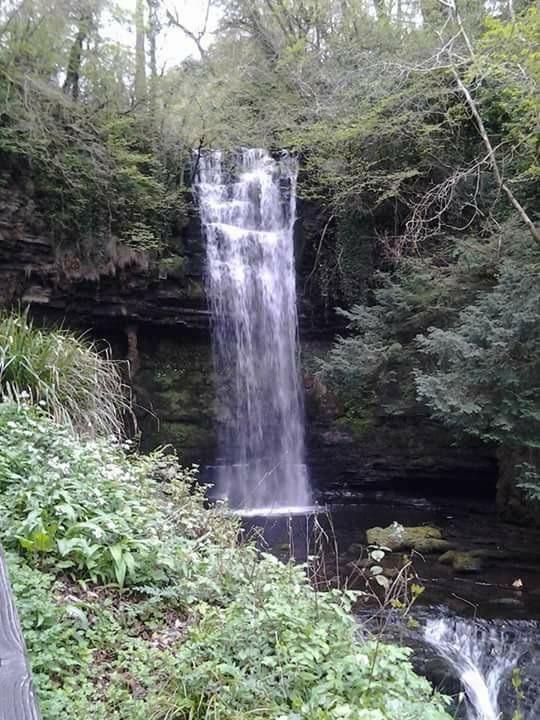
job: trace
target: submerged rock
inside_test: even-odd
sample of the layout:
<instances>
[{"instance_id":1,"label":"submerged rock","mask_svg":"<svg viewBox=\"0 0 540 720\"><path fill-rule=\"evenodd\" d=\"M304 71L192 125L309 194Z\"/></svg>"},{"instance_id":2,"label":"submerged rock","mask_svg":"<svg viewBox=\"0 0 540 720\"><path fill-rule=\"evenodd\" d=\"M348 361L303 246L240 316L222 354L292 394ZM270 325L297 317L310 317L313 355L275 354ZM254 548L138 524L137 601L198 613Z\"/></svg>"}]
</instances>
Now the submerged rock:
<instances>
[{"instance_id":1,"label":"submerged rock","mask_svg":"<svg viewBox=\"0 0 540 720\"><path fill-rule=\"evenodd\" d=\"M499 605L505 607L509 607L518 608L523 606L523 602L520 599L512 597L504 597L500 598L494 598L488 602L492 605Z\"/></svg>"},{"instance_id":2,"label":"submerged rock","mask_svg":"<svg viewBox=\"0 0 540 720\"><path fill-rule=\"evenodd\" d=\"M439 558L439 562L443 564L448 564L452 566L455 572L472 573L479 572L482 570L483 564L480 554L473 552L469 553L465 552L447 551Z\"/></svg>"},{"instance_id":3,"label":"submerged rock","mask_svg":"<svg viewBox=\"0 0 540 720\"><path fill-rule=\"evenodd\" d=\"M353 543L348 547L347 552L347 554L353 556L358 557L362 556L365 550L365 546L363 544L359 543Z\"/></svg>"},{"instance_id":4,"label":"submerged rock","mask_svg":"<svg viewBox=\"0 0 540 720\"><path fill-rule=\"evenodd\" d=\"M406 527L395 522L385 528L377 527L367 529L367 544L386 547L393 552L403 550L414 550L422 554L427 554L445 551L451 547L450 543L443 539L440 530L431 526Z\"/></svg>"}]
</instances>

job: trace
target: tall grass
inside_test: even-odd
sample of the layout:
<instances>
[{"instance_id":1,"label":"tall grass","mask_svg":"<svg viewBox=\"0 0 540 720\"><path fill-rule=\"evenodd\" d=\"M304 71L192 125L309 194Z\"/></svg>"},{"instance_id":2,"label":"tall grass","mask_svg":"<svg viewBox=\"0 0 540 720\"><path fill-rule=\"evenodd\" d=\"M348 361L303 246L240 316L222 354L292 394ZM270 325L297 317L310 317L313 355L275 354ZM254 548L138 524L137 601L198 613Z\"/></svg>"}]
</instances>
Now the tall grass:
<instances>
[{"instance_id":1,"label":"tall grass","mask_svg":"<svg viewBox=\"0 0 540 720\"><path fill-rule=\"evenodd\" d=\"M118 368L118 363L112 360L108 351L98 351L95 344L82 336L77 336L63 329L44 330L34 326L27 312L0 312L0 393L2 397L17 400L26 397L32 402L41 404L56 421L69 426L77 433L91 436L112 435L120 436L123 431L126 412L130 414L130 402Z\"/></svg>"}]
</instances>

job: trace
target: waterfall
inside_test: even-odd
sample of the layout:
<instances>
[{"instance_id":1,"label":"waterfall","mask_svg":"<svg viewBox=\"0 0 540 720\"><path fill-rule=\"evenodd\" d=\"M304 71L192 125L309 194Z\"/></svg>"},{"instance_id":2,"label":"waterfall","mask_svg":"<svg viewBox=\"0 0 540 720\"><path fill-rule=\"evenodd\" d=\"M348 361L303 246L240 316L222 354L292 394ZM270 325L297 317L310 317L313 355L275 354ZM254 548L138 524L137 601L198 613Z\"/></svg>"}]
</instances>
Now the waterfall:
<instances>
[{"instance_id":1,"label":"waterfall","mask_svg":"<svg viewBox=\"0 0 540 720\"><path fill-rule=\"evenodd\" d=\"M207 251L206 288L212 315L212 332L217 392L221 461L216 479L218 491L234 508L264 512L305 508L311 499L304 457L303 401L300 381L293 239L296 203L297 161L286 153L277 160L263 149L247 149L230 155L215 151L201 153L198 159L196 188Z\"/></svg>"},{"instance_id":2,"label":"waterfall","mask_svg":"<svg viewBox=\"0 0 540 720\"><path fill-rule=\"evenodd\" d=\"M461 681L467 700L467 720L502 720L499 702L501 692L522 657L533 649L535 634L526 633L520 628L516 631L509 623L507 629L486 621L477 620L473 622L449 616L430 620L426 624L424 636L426 640L446 662ZM532 714L527 713L521 716L532 720L537 716L533 708Z\"/></svg>"}]
</instances>

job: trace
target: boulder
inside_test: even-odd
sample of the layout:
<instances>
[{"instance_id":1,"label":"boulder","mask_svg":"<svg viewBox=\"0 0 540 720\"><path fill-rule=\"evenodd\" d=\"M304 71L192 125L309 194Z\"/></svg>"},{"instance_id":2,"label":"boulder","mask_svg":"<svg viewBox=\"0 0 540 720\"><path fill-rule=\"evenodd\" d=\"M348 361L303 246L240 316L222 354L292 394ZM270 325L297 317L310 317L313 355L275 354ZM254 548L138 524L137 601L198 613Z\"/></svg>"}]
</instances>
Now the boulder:
<instances>
[{"instance_id":1,"label":"boulder","mask_svg":"<svg viewBox=\"0 0 540 720\"><path fill-rule=\"evenodd\" d=\"M439 559L439 563L451 565L454 571L460 573L475 573L481 571L483 565L481 556L477 553L473 552L472 553L453 551L446 551Z\"/></svg>"},{"instance_id":2,"label":"boulder","mask_svg":"<svg viewBox=\"0 0 540 720\"><path fill-rule=\"evenodd\" d=\"M394 552L404 550L414 550L422 554L427 554L446 551L451 547L450 543L443 539L440 530L431 526L406 527L395 522L385 528L377 527L367 529L367 541L369 545L376 545L385 547Z\"/></svg>"}]
</instances>

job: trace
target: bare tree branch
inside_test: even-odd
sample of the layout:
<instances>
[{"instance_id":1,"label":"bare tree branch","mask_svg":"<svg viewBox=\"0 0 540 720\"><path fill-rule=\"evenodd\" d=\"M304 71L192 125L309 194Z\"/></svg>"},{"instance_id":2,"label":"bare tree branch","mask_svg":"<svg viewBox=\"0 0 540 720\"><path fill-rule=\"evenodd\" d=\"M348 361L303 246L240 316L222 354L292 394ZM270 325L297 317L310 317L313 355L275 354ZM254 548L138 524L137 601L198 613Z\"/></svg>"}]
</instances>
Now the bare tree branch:
<instances>
[{"instance_id":1,"label":"bare tree branch","mask_svg":"<svg viewBox=\"0 0 540 720\"><path fill-rule=\"evenodd\" d=\"M483 143L487 151L492 169L497 183L500 188L506 195L512 205L518 213L522 220L527 226L536 242L540 243L540 232L528 214L504 180L499 167L493 146L486 131L485 126L479 112L476 104L468 88L463 82L455 69L453 69L453 75L460 90L464 96L468 106L474 118Z\"/></svg>"},{"instance_id":2,"label":"bare tree branch","mask_svg":"<svg viewBox=\"0 0 540 720\"><path fill-rule=\"evenodd\" d=\"M540 232L509 186L504 180L496 155L494 148L487 132L477 104L467 86L463 81L456 66L452 61L452 51L453 45L447 45L447 52L451 62L451 70L457 85L467 104L476 123L479 134L486 149L494 176L498 186L506 195L512 205L524 223L529 229L536 242L540 243ZM455 0L438 0L444 5L452 9L460 34L466 45L471 61L475 60L475 53L473 45L463 25Z\"/></svg>"},{"instance_id":3,"label":"bare tree branch","mask_svg":"<svg viewBox=\"0 0 540 720\"><path fill-rule=\"evenodd\" d=\"M209 17L212 4L212 0L207 0L204 23L201 32L196 33L191 30L180 21L178 10L171 11L170 9L166 9L166 13L169 24L179 28L184 34L194 42L201 57L201 59L207 60L208 56L207 52L202 43L203 40L207 32Z\"/></svg>"}]
</instances>

